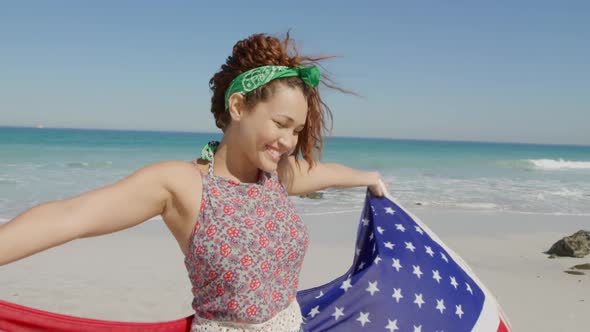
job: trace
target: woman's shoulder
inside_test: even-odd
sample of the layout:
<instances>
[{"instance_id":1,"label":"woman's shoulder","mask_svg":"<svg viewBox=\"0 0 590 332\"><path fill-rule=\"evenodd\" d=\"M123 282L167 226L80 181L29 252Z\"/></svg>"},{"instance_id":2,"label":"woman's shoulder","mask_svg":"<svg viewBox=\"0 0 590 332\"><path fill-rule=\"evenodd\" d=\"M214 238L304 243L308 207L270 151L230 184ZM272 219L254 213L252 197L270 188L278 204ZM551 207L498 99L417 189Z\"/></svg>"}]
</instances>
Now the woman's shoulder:
<instances>
[{"instance_id":1,"label":"woman's shoulder","mask_svg":"<svg viewBox=\"0 0 590 332\"><path fill-rule=\"evenodd\" d=\"M202 182L201 173L206 165L204 166L199 162L195 160L194 161L176 160L165 160L163 161L155 162L145 167L146 169L150 169L152 174L171 191L177 191L174 189L181 189L187 186L193 188L200 187Z\"/></svg>"}]
</instances>

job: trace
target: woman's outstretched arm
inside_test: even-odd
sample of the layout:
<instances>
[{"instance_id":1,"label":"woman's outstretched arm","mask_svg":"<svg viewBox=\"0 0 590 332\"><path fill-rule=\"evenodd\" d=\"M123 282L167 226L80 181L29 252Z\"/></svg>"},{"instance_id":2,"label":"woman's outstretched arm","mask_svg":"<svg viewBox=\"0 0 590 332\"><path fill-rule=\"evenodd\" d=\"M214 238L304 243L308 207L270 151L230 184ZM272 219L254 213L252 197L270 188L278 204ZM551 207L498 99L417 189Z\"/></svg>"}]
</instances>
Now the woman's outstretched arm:
<instances>
[{"instance_id":1,"label":"woman's outstretched arm","mask_svg":"<svg viewBox=\"0 0 590 332\"><path fill-rule=\"evenodd\" d=\"M0 227L0 266L31 255L38 252L70 241L75 239L111 233L137 225L155 216L163 213L171 198L171 192L166 184L171 162L162 162L147 166L135 172L129 176L117 182L99 189L87 192L72 198L44 203L25 211L9 222Z\"/></svg>"},{"instance_id":2,"label":"woman's outstretched arm","mask_svg":"<svg viewBox=\"0 0 590 332\"><path fill-rule=\"evenodd\" d=\"M304 160L300 160L296 163L294 157L290 156L284 158L279 162L278 173L287 190L290 195L301 195L332 187L344 188L348 187L367 186L372 193L378 196L384 196L384 191L381 182L380 176L378 172L368 172L350 168L341 164L333 163L317 163L310 169L309 164Z\"/></svg>"}]
</instances>

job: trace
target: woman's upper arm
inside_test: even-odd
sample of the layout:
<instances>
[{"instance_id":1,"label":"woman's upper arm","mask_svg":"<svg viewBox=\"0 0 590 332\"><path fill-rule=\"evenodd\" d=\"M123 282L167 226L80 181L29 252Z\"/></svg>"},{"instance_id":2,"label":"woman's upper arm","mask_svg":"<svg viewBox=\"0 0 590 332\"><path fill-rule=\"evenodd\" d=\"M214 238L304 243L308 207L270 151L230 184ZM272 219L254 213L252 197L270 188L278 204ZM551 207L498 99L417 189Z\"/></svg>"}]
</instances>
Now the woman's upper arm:
<instances>
[{"instance_id":1,"label":"woman's upper arm","mask_svg":"<svg viewBox=\"0 0 590 332\"><path fill-rule=\"evenodd\" d=\"M66 216L77 237L84 237L95 236L114 232L135 226L155 216L162 214L171 198L171 191L169 187L171 173L175 162L162 162L149 165L114 183L106 186L63 201Z\"/></svg>"}]
</instances>

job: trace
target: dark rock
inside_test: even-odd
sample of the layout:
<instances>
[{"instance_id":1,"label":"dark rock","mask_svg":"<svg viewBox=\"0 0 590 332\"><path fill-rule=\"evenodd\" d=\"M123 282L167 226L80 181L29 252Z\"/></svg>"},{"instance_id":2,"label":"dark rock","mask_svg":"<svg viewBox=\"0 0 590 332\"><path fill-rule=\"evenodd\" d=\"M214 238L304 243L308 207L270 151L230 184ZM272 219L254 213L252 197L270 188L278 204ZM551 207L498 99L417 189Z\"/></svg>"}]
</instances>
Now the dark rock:
<instances>
[{"instance_id":1,"label":"dark rock","mask_svg":"<svg viewBox=\"0 0 590 332\"><path fill-rule=\"evenodd\" d=\"M553 259L557 257L556 255L552 254L548 256L549 259Z\"/></svg>"},{"instance_id":2,"label":"dark rock","mask_svg":"<svg viewBox=\"0 0 590 332\"><path fill-rule=\"evenodd\" d=\"M586 263L584 264L579 264L572 267L570 269L586 270L590 270L590 263Z\"/></svg>"},{"instance_id":3,"label":"dark rock","mask_svg":"<svg viewBox=\"0 0 590 332\"><path fill-rule=\"evenodd\" d=\"M323 197L323 193L319 192L314 192L303 195L300 195L301 198L318 199L322 199Z\"/></svg>"},{"instance_id":4,"label":"dark rock","mask_svg":"<svg viewBox=\"0 0 590 332\"><path fill-rule=\"evenodd\" d=\"M557 256L563 256L576 257L581 258L590 253L590 231L579 230L579 231L569 236L565 237L553 244L551 248L547 252L547 254L553 254Z\"/></svg>"},{"instance_id":5,"label":"dark rock","mask_svg":"<svg viewBox=\"0 0 590 332\"><path fill-rule=\"evenodd\" d=\"M577 271L567 270L563 272L574 275L585 275L585 273L580 271Z\"/></svg>"}]
</instances>

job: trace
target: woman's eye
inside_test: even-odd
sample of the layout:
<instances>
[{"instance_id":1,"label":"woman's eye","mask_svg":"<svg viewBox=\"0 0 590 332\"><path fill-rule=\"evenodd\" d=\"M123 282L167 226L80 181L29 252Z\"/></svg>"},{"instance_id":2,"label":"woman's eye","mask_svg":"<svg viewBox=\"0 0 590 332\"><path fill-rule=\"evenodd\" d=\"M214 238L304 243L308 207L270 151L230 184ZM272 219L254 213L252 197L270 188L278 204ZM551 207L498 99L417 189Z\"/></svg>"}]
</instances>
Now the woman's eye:
<instances>
[{"instance_id":1,"label":"woman's eye","mask_svg":"<svg viewBox=\"0 0 590 332\"><path fill-rule=\"evenodd\" d=\"M278 128L284 128L285 126L280 123L276 121L274 121Z\"/></svg>"}]
</instances>

